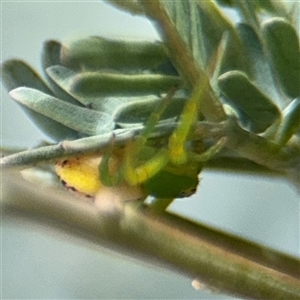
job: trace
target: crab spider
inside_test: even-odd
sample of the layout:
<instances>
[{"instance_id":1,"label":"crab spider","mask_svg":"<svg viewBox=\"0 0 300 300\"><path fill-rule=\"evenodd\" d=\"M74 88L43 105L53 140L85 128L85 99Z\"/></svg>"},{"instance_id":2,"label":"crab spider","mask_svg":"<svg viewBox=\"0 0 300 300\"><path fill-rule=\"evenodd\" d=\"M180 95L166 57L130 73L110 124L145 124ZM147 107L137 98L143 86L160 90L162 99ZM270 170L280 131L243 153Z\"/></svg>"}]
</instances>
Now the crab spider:
<instances>
[{"instance_id":1,"label":"crab spider","mask_svg":"<svg viewBox=\"0 0 300 300\"><path fill-rule=\"evenodd\" d=\"M190 137L199 118L201 101L209 91L209 83L207 78L201 78L199 82L187 100L178 119L178 124L167 140L163 139L159 140L162 144L155 143L150 137L164 112L172 102L172 98L177 88L171 89L164 99L158 103L154 110L147 120L141 133L133 139L125 144L124 148L117 148L112 138L110 145L104 152L61 160L56 163L56 171L63 184L70 189L93 198L103 186L114 186L124 184L141 187L145 195L151 195L159 199L172 199L189 196L195 193L199 182L198 176L203 166L204 162L217 153L223 146L225 142L224 137L210 148L203 152L201 139L191 141Z\"/></svg>"},{"instance_id":2,"label":"crab spider","mask_svg":"<svg viewBox=\"0 0 300 300\"><path fill-rule=\"evenodd\" d=\"M189 142L188 137L197 122L201 100L207 91L205 87L209 85L207 84L197 86L188 99L179 118L178 125L171 135L167 144L160 148L148 144L150 134L154 129L158 122L162 113L167 109L175 90L170 91L166 97L161 102L148 119L141 134L132 141L128 143L125 147L121 165L117 172L111 173L109 169L109 162L112 155L112 147L104 155L99 165L101 180L105 185L116 185L124 181L131 185L141 185L147 194L158 198L171 199L190 196L195 193L199 182L198 175L202 168L203 162L207 160L221 149L225 142L222 138L218 143L202 153L196 153L199 141Z\"/></svg>"},{"instance_id":3,"label":"crab spider","mask_svg":"<svg viewBox=\"0 0 300 300\"><path fill-rule=\"evenodd\" d=\"M221 139L218 143L202 153L198 153L199 141L189 141L188 138L198 119L200 103L207 90L203 84L197 86L188 99L178 120L178 125L173 132L165 145L161 146L154 145L150 145L149 138L163 113L167 108L176 89L172 89L154 110L145 124L144 129L139 136L126 144L124 148L114 149L112 140L110 147L102 154L74 158L58 162L56 166L56 170L62 181L70 189L75 190L92 198L103 185L113 186L125 183L132 186L141 186L146 195L151 195L160 199L172 199L190 196L195 193L199 182L198 176L202 168L204 162L217 153L224 146L224 139Z\"/></svg>"}]
</instances>

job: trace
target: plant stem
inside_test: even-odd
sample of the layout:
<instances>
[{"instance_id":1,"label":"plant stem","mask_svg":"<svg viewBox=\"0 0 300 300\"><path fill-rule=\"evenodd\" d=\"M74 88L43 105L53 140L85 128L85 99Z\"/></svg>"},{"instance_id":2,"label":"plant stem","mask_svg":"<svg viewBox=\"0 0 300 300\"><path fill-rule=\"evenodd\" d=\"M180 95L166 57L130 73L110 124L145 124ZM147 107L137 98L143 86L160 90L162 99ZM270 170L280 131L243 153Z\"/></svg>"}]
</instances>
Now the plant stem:
<instances>
[{"instance_id":1,"label":"plant stem","mask_svg":"<svg viewBox=\"0 0 300 300\"><path fill-rule=\"evenodd\" d=\"M162 35L164 41L168 48L172 61L179 71L181 76L186 82L187 86L194 87L198 84L200 78L207 80L209 80L205 72L196 64L191 52L184 43L176 28L170 19L165 9L159 0L151 0L153 1L143 0L139 2L144 6L145 10L149 17L156 21L159 25L160 30L159 31ZM213 92L211 87L209 85L209 93L207 93L207 99L201 104L201 111L206 119L210 121L220 121L226 119L226 116L220 102L218 100Z\"/></svg>"},{"instance_id":2,"label":"plant stem","mask_svg":"<svg viewBox=\"0 0 300 300\"><path fill-rule=\"evenodd\" d=\"M194 280L199 281L205 286L219 292L252 299L300 299L300 263L298 259L203 225L194 223L190 221L169 213L158 214L136 202L126 203L114 203L107 201L106 205L96 206L75 199L67 193L60 194L52 190L38 191L37 187L31 185L18 176L5 174L3 181L2 206L5 217L21 217L71 234L89 242L108 247L148 261L156 263L183 274Z\"/></svg>"}]
</instances>

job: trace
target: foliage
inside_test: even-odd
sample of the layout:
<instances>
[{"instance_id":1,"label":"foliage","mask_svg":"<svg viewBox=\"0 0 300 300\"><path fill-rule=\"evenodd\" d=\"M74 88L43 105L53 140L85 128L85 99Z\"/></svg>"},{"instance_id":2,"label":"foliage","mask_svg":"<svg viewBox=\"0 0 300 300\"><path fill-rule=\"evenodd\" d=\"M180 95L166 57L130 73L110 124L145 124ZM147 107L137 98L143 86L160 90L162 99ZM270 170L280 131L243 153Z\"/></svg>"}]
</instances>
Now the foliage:
<instances>
[{"instance_id":1,"label":"foliage","mask_svg":"<svg viewBox=\"0 0 300 300\"><path fill-rule=\"evenodd\" d=\"M27 167L33 164L49 162L70 156L88 155L101 152L109 158L114 150L127 145L137 136L143 136L142 146L150 144L152 149L165 149L176 132L176 147L197 152L199 141L204 150L217 145L220 140L224 141L224 150L220 150L217 156L209 156L207 165L219 169L241 170L241 161L244 171L255 171L267 175L271 172L278 174L300 187L300 65L297 2L293 5L271 1L131 1L108 1L135 14L144 14L156 24L163 41L155 43L108 40L101 37L89 37L75 40L67 44L54 41L45 42L42 55L42 61L47 83L29 66L21 60L9 60L2 65L3 81L13 99L19 103L40 129L58 144L46 146L10 155L0 159L4 168ZM196 260L196 271L192 265L180 266L182 262L161 258L168 263L182 267L190 275L201 278L207 285L225 292L256 298L280 298L284 294L287 298L300 299L300 293L293 279L287 283L281 278L268 282L268 270L255 270L252 265L243 273L237 263L236 268L239 278L255 285L263 282L257 292L237 287L230 279L221 283L216 279L225 270L220 257L220 263L206 278L198 267L205 262L206 252L197 260L193 251L186 256ZM140 206L117 211L127 217L128 209L142 228L155 231L155 226L139 211ZM241 22L234 25L222 11L222 5L227 5L239 13ZM167 110L157 113L163 100L174 86L178 87ZM153 207L157 212L165 210L169 202L154 201ZM266 276L265 280L259 276L258 282L251 282L251 274L262 271ZM179 247L172 239L173 231L167 226L164 238L169 238L175 248ZM167 163L163 162L155 169L158 173L164 171ZM127 227L121 233L127 235L138 229ZM191 96L198 88L197 101L190 101ZM276 284L282 280L282 290L273 288ZM198 103L194 109L187 109L189 103ZM188 125L186 120L196 117L195 121ZM283 291L290 284L290 295ZM148 243L154 242L150 230ZM134 153L144 148L136 146ZM208 247L210 255L216 251ZM103 197L98 193L96 202ZM271 266L277 271L279 266ZM166 215L161 216L162 223ZM284 271L290 275L291 271Z\"/></svg>"}]
</instances>

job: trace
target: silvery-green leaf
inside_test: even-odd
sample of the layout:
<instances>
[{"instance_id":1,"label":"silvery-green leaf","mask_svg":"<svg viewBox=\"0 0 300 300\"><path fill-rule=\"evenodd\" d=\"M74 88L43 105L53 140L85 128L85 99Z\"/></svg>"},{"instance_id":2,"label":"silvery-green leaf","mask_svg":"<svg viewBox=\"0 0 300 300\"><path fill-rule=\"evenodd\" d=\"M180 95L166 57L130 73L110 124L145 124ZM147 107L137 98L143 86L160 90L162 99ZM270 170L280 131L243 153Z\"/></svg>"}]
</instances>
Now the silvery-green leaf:
<instances>
[{"instance_id":1,"label":"silvery-green leaf","mask_svg":"<svg viewBox=\"0 0 300 300\"><path fill-rule=\"evenodd\" d=\"M266 58L263 52L262 46L257 35L255 31L252 27L247 24L243 23L238 23L236 27L239 36L242 43L243 51L244 55L244 59L250 61L249 66L249 70L248 75L254 80L259 81L259 76L264 70L268 65Z\"/></svg>"},{"instance_id":2,"label":"silvery-green leaf","mask_svg":"<svg viewBox=\"0 0 300 300\"><path fill-rule=\"evenodd\" d=\"M28 65L24 62L20 60L9 60L2 64L2 79L4 84L9 91L19 87L27 87L36 89L48 94L52 96L52 92L47 86L38 74ZM66 127L50 118L49 118L23 106L21 107L29 117L37 124L38 128L54 140L73 139L78 137L78 133L70 128Z\"/></svg>"},{"instance_id":3,"label":"silvery-green leaf","mask_svg":"<svg viewBox=\"0 0 300 300\"><path fill-rule=\"evenodd\" d=\"M191 1L193 0L180 1L140 0L141 5L143 5L145 12L155 23L168 49L170 58L185 84L186 88L194 88L200 81L208 83L209 79L205 71L207 65L213 57L218 48L220 42L224 32L235 30L213 1ZM201 112L206 119L212 121L218 121L223 120L227 117L219 100L213 92L209 84L207 96L202 103L201 108Z\"/></svg>"},{"instance_id":4,"label":"silvery-green leaf","mask_svg":"<svg viewBox=\"0 0 300 300\"><path fill-rule=\"evenodd\" d=\"M86 103L82 103L75 98L77 97L73 97L68 89L72 76L75 76L76 74L75 72L71 70L61 66L51 66L45 70L45 72L52 86L56 96L62 100L78 106L82 106Z\"/></svg>"},{"instance_id":5,"label":"silvery-green leaf","mask_svg":"<svg viewBox=\"0 0 300 300\"><path fill-rule=\"evenodd\" d=\"M92 110L87 108L83 108L73 105L51 96L36 90L28 88L24 88L20 87L10 92L10 96L19 103L26 106L31 109L56 121L78 132L90 135L97 135L101 133L108 132L114 128L114 124L110 115Z\"/></svg>"},{"instance_id":6,"label":"silvery-green leaf","mask_svg":"<svg viewBox=\"0 0 300 300\"><path fill-rule=\"evenodd\" d=\"M164 99L157 97L153 96L149 96L142 99L138 99L125 104L121 105L117 107L113 114L114 120L120 127L128 127L140 125L146 122L151 114L155 109L155 107ZM175 122L175 120L181 112L185 103L186 103L186 98L180 98L174 97L171 102L169 106L165 111L160 118L160 120L164 120L173 118Z\"/></svg>"},{"instance_id":7,"label":"silvery-green leaf","mask_svg":"<svg viewBox=\"0 0 300 300\"><path fill-rule=\"evenodd\" d=\"M257 12L261 12L261 11L270 13L275 15L282 16L287 16L287 12L289 7L287 7L288 2L292 2L292 1L262 0L256 0L254 1L250 1L252 2L252 9L256 10ZM237 7L237 4L241 1L237 0L238 1L232 0L216 0L216 2L222 5L233 7Z\"/></svg>"},{"instance_id":8,"label":"silvery-green leaf","mask_svg":"<svg viewBox=\"0 0 300 300\"><path fill-rule=\"evenodd\" d=\"M81 73L77 73L67 68L60 66L54 66L47 69L47 74L60 88L73 97L85 106L96 110L112 114L117 107L130 102L145 101L158 97L152 96L146 96L149 94L159 94L163 92L166 92L171 88L180 83L179 77L173 76L144 74L138 75L128 75L108 73L93 72Z\"/></svg>"},{"instance_id":9,"label":"silvery-green leaf","mask_svg":"<svg viewBox=\"0 0 300 300\"><path fill-rule=\"evenodd\" d=\"M75 75L71 82L70 90L72 94L82 96L80 97L91 96L95 97L114 96L141 96L151 94L159 94L168 92L172 88L180 85L181 81L179 77L156 74L144 74L132 75L108 73L92 72L86 72Z\"/></svg>"},{"instance_id":10,"label":"silvery-green leaf","mask_svg":"<svg viewBox=\"0 0 300 300\"><path fill-rule=\"evenodd\" d=\"M168 58L165 47L161 42L126 42L118 40L111 40L96 36L92 36L81 39L77 39L67 44L62 44L61 55L61 64L73 70L80 71L107 69L114 69L119 71L134 72L137 70L146 70L154 68L165 62Z\"/></svg>"},{"instance_id":11,"label":"silvery-green leaf","mask_svg":"<svg viewBox=\"0 0 300 300\"><path fill-rule=\"evenodd\" d=\"M52 92L44 81L36 71L24 61L16 59L12 59L4 62L1 67L2 80L8 91L9 91L18 87L24 86L36 89L51 95Z\"/></svg>"},{"instance_id":12,"label":"silvery-green leaf","mask_svg":"<svg viewBox=\"0 0 300 300\"><path fill-rule=\"evenodd\" d=\"M47 69L46 71L50 79L67 95L72 98L76 99L77 103L86 107L90 108L94 110L105 112L109 114L113 112L116 107L126 102L131 100L132 97L104 97L94 96L89 94L82 96L79 94L75 95L71 90L72 82L73 78L75 77L77 73L69 69L62 66L54 66Z\"/></svg>"},{"instance_id":13,"label":"silvery-green leaf","mask_svg":"<svg viewBox=\"0 0 300 300\"><path fill-rule=\"evenodd\" d=\"M59 65L55 65L50 67L46 69L46 73L53 82L65 92L69 94L68 90L72 83L72 79L78 74L75 71Z\"/></svg>"},{"instance_id":14,"label":"silvery-green leaf","mask_svg":"<svg viewBox=\"0 0 300 300\"><path fill-rule=\"evenodd\" d=\"M45 70L49 67L55 65L59 65L60 63L60 59L61 43L57 41L53 40L49 40L44 42L41 54L41 61L43 70Z\"/></svg>"},{"instance_id":15,"label":"silvery-green leaf","mask_svg":"<svg viewBox=\"0 0 300 300\"><path fill-rule=\"evenodd\" d=\"M102 72L88 72L76 73L61 66L54 66L47 69L47 72L50 77L62 87L77 99L77 96L81 97L96 97L123 96L133 96L153 94L159 94L167 92L173 87L181 85L181 79L177 76L173 76L157 74L143 74L133 75Z\"/></svg>"},{"instance_id":16,"label":"silvery-green leaf","mask_svg":"<svg viewBox=\"0 0 300 300\"><path fill-rule=\"evenodd\" d=\"M191 52L196 62L204 69L205 69L211 57L216 51L223 34L227 31L232 32L234 30L227 18L215 4L211 1L201 1L188 0L184 1L160 1L161 4L167 12L178 32L181 39L185 42L186 46Z\"/></svg>"},{"instance_id":17,"label":"silvery-green leaf","mask_svg":"<svg viewBox=\"0 0 300 300\"><path fill-rule=\"evenodd\" d=\"M239 70L248 74L251 73L249 60L246 53L246 50L236 30L225 34L224 36L225 40L224 51L222 54L219 69L219 75L223 75L222 74L232 70Z\"/></svg>"},{"instance_id":18,"label":"silvery-green leaf","mask_svg":"<svg viewBox=\"0 0 300 300\"><path fill-rule=\"evenodd\" d=\"M62 66L54 66L47 69L46 71L50 79L66 94L75 99L82 105L92 109L108 113L108 114L112 114L116 107L130 101L135 101L135 97L104 97L94 96L89 94L82 96L79 94L75 95L71 90L72 82L73 78L75 77L77 73L69 69Z\"/></svg>"},{"instance_id":19,"label":"silvery-green leaf","mask_svg":"<svg viewBox=\"0 0 300 300\"><path fill-rule=\"evenodd\" d=\"M279 18L273 18L266 21L262 26L262 34L274 71L285 93L292 98L298 97L300 93L300 64L299 41L295 30L286 20Z\"/></svg>"},{"instance_id":20,"label":"silvery-green leaf","mask_svg":"<svg viewBox=\"0 0 300 300\"><path fill-rule=\"evenodd\" d=\"M44 43L41 55L42 66L49 83L50 84L52 89L57 97L65 101L76 105L80 106L82 105L71 96L58 86L55 81L54 81L48 76L47 69L49 67L60 64L60 59L61 43L58 42L53 40L49 40Z\"/></svg>"},{"instance_id":21,"label":"silvery-green leaf","mask_svg":"<svg viewBox=\"0 0 300 300\"><path fill-rule=\"evenodd\" d=\"M244 50L244 60L248 60L249 71L247 74L259 89L263 90L265 94L275 102L279 107L283 108L288 102L285 102L282 96L282 93L278 93L277 84L267 58L264 52L263 47L258 36L255 31L252 27L246 24L241 23L237 25L237 31L242 42Z\"/></svg>"},{"instance_id":22,"label":"silvery-green leaf","mask_svg":"<svg viewBox=\"0 0 300 300\"><path fill-rule=\"evenodd\" d=\"M251 82L245 74L239 71L230 71L219 77L219 87L229 103L231 105L241 113L243 117L240 121L244 124L248 123L250 127L249 129L254 132L263 132L281 115L275 104L261 91Z\"/></svg>"}]
</instances>

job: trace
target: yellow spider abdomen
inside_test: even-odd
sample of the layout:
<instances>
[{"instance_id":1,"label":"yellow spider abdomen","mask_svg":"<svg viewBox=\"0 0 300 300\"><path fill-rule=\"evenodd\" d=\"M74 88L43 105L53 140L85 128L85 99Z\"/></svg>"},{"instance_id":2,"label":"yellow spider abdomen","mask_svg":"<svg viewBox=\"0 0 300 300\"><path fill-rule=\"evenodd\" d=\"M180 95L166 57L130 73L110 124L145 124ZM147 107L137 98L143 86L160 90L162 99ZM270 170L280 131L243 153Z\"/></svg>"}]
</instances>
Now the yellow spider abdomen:
<instances>
[{"instance_id":1,"label":"yellow spider abdomen","mask_svg":"<svg viewBox=\"0 0 300 300\"><path fill-rule=\"evenodd\" d=\"M103 185L100 180L98 166L101 160L101 156L97 155L92 156L87 156L73 157L61 160L57 162L55 167L57 175L59 176L63 184L68 188L72 190L83 194L90 197L94 197L96 193L100 190Z\"/></svg>"}]
</instances>

